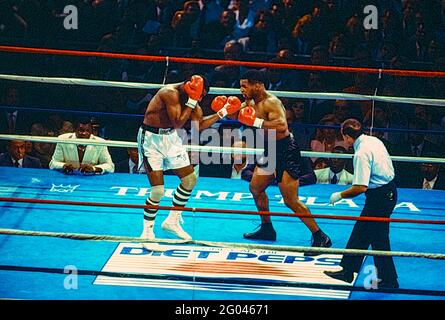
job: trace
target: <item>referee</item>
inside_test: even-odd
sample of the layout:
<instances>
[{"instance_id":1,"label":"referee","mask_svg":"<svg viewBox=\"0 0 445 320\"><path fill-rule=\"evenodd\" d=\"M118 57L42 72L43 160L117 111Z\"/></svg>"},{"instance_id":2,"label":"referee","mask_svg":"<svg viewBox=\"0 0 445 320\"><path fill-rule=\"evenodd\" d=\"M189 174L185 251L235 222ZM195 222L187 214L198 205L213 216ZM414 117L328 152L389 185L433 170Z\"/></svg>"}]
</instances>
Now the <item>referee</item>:
<instances>
[{"instance_id":1,"label":"referee","mask_svg":"<svg viewBox=\"0 0 445 320\"><path fill-rule=\"evenodd\" d=\"M346 143L354 147L355 153L353 161L354 169L353 185L342 192L336 192L331 195L330 200L331 205L344 198L352 198L364 193L366 197L365 205L360 216L371 217L380 217L389 218L395 207L397 200L397 189L393 180L395 176L392 162L385 146L378 138L366 135L363 132L361 123L354 119L346 119L341 126L341 132ZM373 250L390 251L389 230L389 222L357 221L346 246L347 249L360 249L367 250L370 244ZM397 274L393 260L391 256L375 256L374 260L379 280L378 288L398 288ZM327 276L350 283L354 280L354 272L359 272L365 255L344 255L340 263L342 271L324 271Z\"/></svg>"}]
</instances>

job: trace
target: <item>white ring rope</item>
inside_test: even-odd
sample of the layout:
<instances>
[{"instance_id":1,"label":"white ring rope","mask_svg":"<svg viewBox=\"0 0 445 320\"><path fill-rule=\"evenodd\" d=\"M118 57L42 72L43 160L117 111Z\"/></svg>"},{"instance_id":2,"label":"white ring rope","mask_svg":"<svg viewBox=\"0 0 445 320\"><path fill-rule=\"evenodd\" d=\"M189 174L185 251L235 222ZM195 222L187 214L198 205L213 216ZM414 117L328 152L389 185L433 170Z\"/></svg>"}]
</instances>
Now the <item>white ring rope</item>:
<instances>
[{"instance_id":1,"label":"white ring rope","mask_svg":"<svg viewBox=\"0 0 445 320\"><path fill-rule=\"evenodd\" d=\"M137 148L137 143L124 141L112 140L98 141L87 139L63 139L55 137L16 135L0 134L0 140L15 140L36 142L59 143L90 145L116 147L124 147ZM185 144L186 151L197 152L210 152L227 154L228 153L252 155L261 155L265 149L249 148L223 147L219 146L207 146L191 145ZM418 157L402 156L389 156L394 161L424 163L436 163L445 164L445 158ZM324 152L301 151L301 155L304 157L331 158L340 158L349 159L353 158L354 154L344 154Z\"/></svg>"},{"instance_id":2,"label":"white ring rope","mask_svg":"<svg viewBox=\"0 0 445 320\"><path fill-rule=\"evenodd\" d=\"M101 141L86 139L63 139L55 137L30 136L22 135L12 135L0 134L0 140L16 140L36 142L58 143L59 142L69 144L91 145L100 146L116 147L137 148L138 146L137 142L132 142L113 140L109 140ZM185 147L187 151L196 152L207 152L224 153L255 154L262 154L263 149L248 148L224 147L207 146L191 145L186 144Z\"/></svg>"},{"instance_id":3,"label":"white ring rope","mask_svg":"<svg viewBox=\"0 0 445 320\"><path fill-rule=\"evenodd\" d=\"M438 106L445 107L445 99L416 98L404 97L379 96L358 94L340 93L314 92L302 92L280 91L269 91L280 97L309 99L332 100L346 100L369 101L376 101L392 103L415 104L419 105ZM24 76L15 75L0 74L0 79L18 81L23 81L45 83L55 84L74 85L109 87L140 89L159 89L165 85L159 84L132 82L109 81L74 78L48 77ZM214 87L210 87L209 94L240 95L239 89Z\"/></svg>"},{"instance_id":4,"label":"white ring rope","mask_svg":"<svg viewBox=\"0 0 445 320\"><path fill-rule=\"evenodd\" d=\"M403 252L393 251L371 250L348 249L313 247L293 246L287 246L260 244L242 243L219 242L200 240L187 240L165 239L146 240L137 237L88 234L71 233L36 231L13 229L8 229L0 228L0 234L23 236L36 236L62 238L76 240L102 241L117 242L146 243L181 244L188 244L201 245L215 247L224 247L245 249L257 249L296 252L315 252L321 254L335 254L358 255L404 257L411 257L433 259L445 260L445 254L439 253L417 252Z\"/></svg>"}]
</instances>

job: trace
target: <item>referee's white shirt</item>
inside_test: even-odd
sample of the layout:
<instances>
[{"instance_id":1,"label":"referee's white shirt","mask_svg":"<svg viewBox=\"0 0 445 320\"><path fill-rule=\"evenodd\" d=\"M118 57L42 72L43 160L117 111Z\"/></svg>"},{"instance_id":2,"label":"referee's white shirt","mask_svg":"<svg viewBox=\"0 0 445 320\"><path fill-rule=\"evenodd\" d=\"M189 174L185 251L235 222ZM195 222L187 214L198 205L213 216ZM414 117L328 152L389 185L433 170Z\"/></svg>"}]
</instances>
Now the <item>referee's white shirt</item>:
<instances>
[{"instance_id":1,"label":"referee's white shirt","mask_svg":"<svg viewBox=\"0 0 445 320\"><path fill-rule=\"evenodd\" d=\"M383 186L392 181L395 175L392 161L382 141L375 137L363 134L357 138L353 145L355 152L353 161L354 171L353 185L364 185L371 189Z\"/></svg>"}]
</instances>

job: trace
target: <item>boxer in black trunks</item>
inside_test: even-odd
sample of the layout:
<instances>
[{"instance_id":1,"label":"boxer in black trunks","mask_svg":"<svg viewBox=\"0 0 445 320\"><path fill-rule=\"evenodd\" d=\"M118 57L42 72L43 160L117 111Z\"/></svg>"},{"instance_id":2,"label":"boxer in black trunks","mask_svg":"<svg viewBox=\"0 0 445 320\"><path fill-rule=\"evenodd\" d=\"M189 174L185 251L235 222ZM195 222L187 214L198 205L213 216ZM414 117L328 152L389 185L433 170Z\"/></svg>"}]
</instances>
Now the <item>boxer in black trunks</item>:
<instances>
[{"instance_id":1,"label":"boxer in black trunks","mask_svg":"<svg viewBox=\"0 0 445 320\"><path fill-rule=\"evenodd\" d=\"M266 130L275 130L276 142L276 166L271 168L259 159L249 186L257 207L259 211L269 211L268 198L265 190L273 180L277 179L279 188L286 206L296 213L310 215L310 211L305 204L298 199L299 178L303 173L300 164L301 156L299 147L293 136L288 129L284 108L280 100L265 90L265 77L262 72L255 70L249 70L240 79L240 90L246 100L245 107L238 112L238 120L245 125ZM276 241L276 234L269 215L261 215L262 222L260 228L255 232L244 234L244 238ZM312 247L328 247L332 245L330 239L319 227L313 218L301 218L302 222L307 226L313 235ZM265 148L265 158L273 156L268 148ZM308 252L304 255L315 255L317 254Z\"/></svg>"}]
</instances>

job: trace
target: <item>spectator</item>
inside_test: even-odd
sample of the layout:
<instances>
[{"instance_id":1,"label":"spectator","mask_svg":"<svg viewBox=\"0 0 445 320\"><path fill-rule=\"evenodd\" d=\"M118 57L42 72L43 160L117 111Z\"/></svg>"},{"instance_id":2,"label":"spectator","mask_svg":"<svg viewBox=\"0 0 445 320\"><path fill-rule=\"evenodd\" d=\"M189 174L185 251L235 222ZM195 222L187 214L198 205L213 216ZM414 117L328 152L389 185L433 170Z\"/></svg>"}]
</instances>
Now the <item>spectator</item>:
<instances>
[{"instance_id":1,"label":"spectator","mask_svg":"<svg viewBox=\"0 0 445 320\"><path fill-rule=\"evenodd\" d=\"M235 14L235 18L236 22L234 28L233 34L235 39L240 39L248 36L250 30L253 25L253 19L249 19L248 14L249 10L247 1L237 0L231 0L230 5L229 3L228 9L233 11Z\"/></svg>"},{"instance_id":2,"label":"spectator","mask_svg":"<svg viewBox=\"0 0 445 320\"><path fill-rule=\"evenodd\" d=\"M346 100L336 100L335 103L332 113L340 122L342 122L347 119L352 118L354 118L358 120L361 120L361 112L356 109L350 110L352 109L351 107Z\"/></svg>"},{"instance_id":3,"label":"spectator","mask_svg":"<svg viewBox=\"0 0 445 320\"><path fill-rule=\"evenodd\" d=\"M346 149L348 147L343 140L339 129L333 128L322 128L317 128L316 134L314 138L311 142L311 150L315 152L331 152L335 146L341 146ZM328 114L320 120L319 125L322 126L337 126L341 124L332 114ZM312 161L314 162L317 158L313 156Z\"/></svg>"},{"instance_id":4,"label":"spectator","mask_svg":"<svg viewBox=\"0 0 445 320\"><path fill-rule=\"evenodd\" d=\"M293 91L297 90L299 77L299 73L294 70L287 68L286 69L280 68L274 68L273 67L260 69L266 73L269 81L269 83L266 89L272 91ZM269 60L270 63L278 63L276 64L284 63L288 64L292 63L292 62L289 56L285 51L286 50L281 50L277 56Z\"/></svg>"},{"instance_id":5,"label":"spectator","mask_svg":"<svg viewBox=\"0 0 445 320\"><path fill-rule=\"evenodd\" d=\"M234 83L230 81L228 74L223 71L214 71L210 76L210 86L213 87L224 88L233 87L231 86L235 84Z\"/></svg>"},{"instance_id":6,"label":"spectator","mask_svg":"<svg viewBox=\"0 0 445 320\"><path fill-rule=\"evenodd\" d=\"M150 78L150 74L153 70L155 63L149 61L137 60L123 60L122 75L122 81L139 82L147 82ZM138 48L133 54L140 55L148 55L150 54L146 48Z\"/></svg>"},{"instance_id":7,"label":"spectator","mask_svg":"<svg viewBox=\"0 0 445 320\"><path fill-rule=\"evenodd\" d=\"M314 65L328 65L332 64L330 62L329 51L327 47L322 45L320 45L315 47L311 50L310 63Z\"/></svg>"},{"instance_id":8,"label":"spectator","mask_svg":"<svg viewBox=\"0 0 445 320\"><path fill-rule=\"evenodd\" d=\"M412 118L409 122L408 129L415 132L408 132L408 138L406 141L399 143L399 146L397 150L397 155L402 155L416 157L422 157L425 153L432 152L437 152L442 156L439 146L426 139L426 133L421 131L428 131L428 125L426 121L422 119Z\"/></svg>"},{"instance_id":9,"label":"spectator","mask_svg":"<svg viewBox=\"0 0 445 320\"><path fill-rule=\"evenodd\" d=\"M39 159L33 157L26 154L26 141L10 140L7 145L7 152L0 154L0 166L16 167L21 168L40 168L42 167Z\"/></svg>"},{"instance_id":10,"label":"spectator","mask_svg":"<svg viewBox=\"0 0 445 320\"><path fill-rule=\"evenodd\" d=\"M381 45L381 46L377 52L376 56L376 60L377 60L382 62L384 67L389 67L389 62L396 56L397 50L394 44L390 42L386 42Z\"/></svg>"},{"instance_id":11,"label":"spectator","mask_svg":"<svg viewBox=\"0 0 445 320\"><path fill-rule=\"evenodd\" d=\"M173 8L171 0L157 0L155 1L150 1L150 3L147 12L148 12L147 19L143 28L143 31L148 34L156 34L159 32L161 25L168 25L171 21L174 14Z\"/></svg>"},{"instance_id":12,"label":"spectator","mask_svg":"<svg viewBox=\"0 0 445 320\"><path fill-rule=\"evenodd\" d=\"M388 121L387 127L395 129L407 129L409 120L407 114L406 109L412 107L409 105L390 103L386 103L383 108L387 110L387 117ZM385 137L392 145L396 145L406 138L403 132L392 131L387 133L387 137L385 134ZM394 96L392 88L386 87L383 94L386 95Z\"/></svg>"},{"instance_id":13,"label":"spectator","mask_svg":"<svg viewBox=\"0 0 445 320\"><path fill-rule=\"evenodd\" d=\"M347 57L352 55L352 53L350 49L349 51L346 45L346 40L343 34L337 34L335 35L334 35L330 42L329 47L329 53L332 58L339 57Z\"/></svg>"},{"instance_id":14,"label":"spectator","mask_svg":"<svg viewBox=\"0 0 445 320\"><path fill-rule=\"evenodd\" d=\"M257 52L274 53L277 51L277 37L275 32L273 29L273 21L271 13L269 11L259 10L255 16L254 20L254 24L253 28L249 32L246 50L247 51Z\"/></svg>"},{"instance_id":15,"label":"spectator","mask_svg":"<svg viewBox=\"0 0 445 320\"><path fill-rule=\"evenodd\" d=\"M125 102L124 112L134 114L143 114L148 104L153 96L151 93L146 90L140 89L132 89L124 96Z\"/></svg>"},{"instance_id":16,"label":"spectator","mask_svg":"<svg viewBox=\"0 0 445 320\"><path fill-rule=\"evenodd\" d=\"M354 74L354 85L343 89L343 92L348 93L354 94L373 95L375 89L373 88L372 81L373 79L369 73L359 72ZM366 100L361 101L348 101L348 104L353 108L358 108L362 113L362 117L364 117L368 111L372 108L372 101Z\"/></svg>"},{"instance_id":17,"label":"spectator","mask_svg":"<svg viewBox=\"0 0 445 320\"><path fill-rule=\"evenodd\" d=\"M199 33L199 21L200 9L198 1L186 1L183 6L183 10L176 11L174 15L172 20L171 25L173 31L173 35L171 40L173 46L177 47L186 48L191 48L192 40L198 37Z\"/></svg>"},{"instance_id":18,"label":"spectator","mask_svg":"<svg viewBox=\"0 0 445 320\"><path fill-rule=\"evenodd\" d=\"M346 170L347 159L339 158L328 158L328 167L326 168L314 170L315 174L317 178L317 184L331 184L348 185L352 184L353 179L353 175ZM340 146L335 146L331 152L341 154L346 154L347 150Z\"/></svg>"},{"instance_id":19,"label":"spectator","mask_svg":"<svg viewBox=\"0 0 445 320\"><path fill-rule=\"evenodd\" d=\"M402 19L402 34L404 38L404 39L408 39L413 35L415 34L416 26L415 14L414 7L412 1L405 1L402 8L403 12Z\"/></svg>"},{"instance_id":20,"label":"spectator","mask_svg":"<svg viewBox=\"0 0 445 320\"><path fill-rule=\"evenodd\" d=\"M14 1L0 1L0 37L22 38L27 34L28 25L24 18L17 12Z\"/></svg>"},{"instance_id":21,"label":"spectator","mask_svg":"<svg viewBox=\"0 0 445 320\"><path fill-rule=\"evenodd\" d=\"M21 102L21 96L19 88L11 85L12 86L8 86L3 90L0 101L2 106L8 107L8 109L4 109L0 114L0 133L13 134L25 134L29 132L29 121L26 120L26 117L23 112L19 111L16 107L19 107Z\"/></svg>"},{"instance_id":22,"label":"spectator","mask_svg":"<svg viewBox=\"0 0 445 320\"><path fill-rule=\"evenodd\" d=\"M55 143L39 142L35 142L33 146L33 156L39 159L43 168L49 168L49 162L50 162L55 149ZM40 136L47 137L49 136L54 137L54 132L51 131L40 122L35 122L31 127L31 132L30 132L32 136Z\"/></svg>"},{"instance_id":23,"label":"spectator","mask_svg":"<svg viewBox=\"0 0 445 320\"><path fill-rule=\"evenodd\" d=\"M127 150L128 158L116 163L115 168L115 172L118 173L129 173L134 174L145 173L145 169L142 165L140 169L139 167L139 161L138 152L137 148L130 148L130 146Z\"/></svg>"},{"instance_id":24,"label":"spectator","mask_svg":"<svg viewBox=\"0 0 445 320\"><path fill-rule=\"evenodd\" d=\"M313 165L314 171L317 170L324 169L329 167L329 163L327 158L318 158L314 161Z\"/></svg>"},{"instance_id":25,"label":"spectator","mask_svg":"<svg viewBox=\"0 0 445 320\"><path fill-rule=\"evenodd\" d=\"M388 9L384 13L381 19L378 30L380 34L382 41L386 41L394 43L398 48L403 40L401 22L396 16L395 11Z\"/></svg>"},{"instance_id":26,"label":"spectator","mask_svg":"<svg viewBox=\"0 0 445 320\"><path fill-rule=\"evenodd\" d=\"M227 42L235 39L234 33L234 29L236 21L235 14L232 10L226 10L221 13L219 20L208 23L203 29L201 33L201 42L203 47L209 49L222 49Z\"/></svg>"},{"instance_id":27,"label":"spectator","mask_svg":"<svg viewBox=\"0 0 445 320\"><path fill-rule=\"evenodd\" d=\"M311 14L307 14L302 17L298 19L291 33L291 49L295 54L304 55L309 55L311 51L313 46L312 41L312 36L310 32L310 28L309 28L312 18Z\"/></svg>"},{"instance_id":28,"label":"spectator","mask_svg":"<svg viewBox=\"0 0 445 320\"><path fill-rule=\"evenodd\" d=\"M368 110L368 111L365 115L362 122L367 124L370 127L372 124L372 119L374 122L373 126L379 128L389 128L389 122L388 115L386 111L386 109L381 106L375 106L373 110L372 109ZM386 140L388 136L387 132L386 131L383 134L385 138Z\"/></svg>"},{"instance_id":29,"label":"spectator","mask_svg":"<svg viewBox=\"0 0 445 320\"><path fill-rule=\"evenodd\" d=\"M439 123L437 123L440 118L438 115L439 110L436 110L433 106L415 105L414 110L414 117L417 119L422 119L427 123L428 129L434 131L443 130ZM426 135L426 139L438 145L442 145L445 140L444 134L430 134Z\"/></svg>"},{"instance_id":30,"label":"spectator","mask_svg":"<svg viewBox=\"0 0 445 320\"><path fill-rule=\"evenodd\" d=\"M58 142L56 148L49 166L50 169L62 170L65 173L71 173L75 170L79 170L82 174L93 174L114 173L114 164L106 146L83 145L69 144ZM92 125L88 116L77 120L74 133L69 133L59 136L60 139L87 139L93 141L105 141L104 139L97 137L92 134Z\"/></svg>"},{"instance_id":31,"label":"spectator","mask_svg":"<svg viewBox=\"0 0 445 320\"><path fill-rule=\"evenodd\" d=\"M221 14L224 10L223 6L219 3L221 2L217 0L199 0L201 12L200 15L200 27L202 30L202 27L212 22L220 20L219 19Z\"/></svg>"},{"instance_id":32,"label":"spectator","mask_svg":"<svg viewBox=\"0 0 445 320\"><path fill-rule=\"evenodd\" d=\"M222 73L225 74L226 80L228 84L228 87L233 88L239 87L239 81L240 75L246 71L245 67L233 65L219 65L214 68L214 72ZM242 44L235 40L232 40L227 42L224 46L224 60L241 60L243 57L243 49Z\"/></svg>"},{"instance_id":33,"label":"spectator","mask_svg":"<svg viewBox=\"0 0 445 320\"><path fill-rule=\"evenodd\" d=\"M412 96L410 86L409 77L403 76L394 75L389 79L389 83L386 85L390 88L387 89L395 96L399 96L403 97ZM411 64L407 57L397 55L391 60L390 65L390 69L412 69Z\"/></svg>"},{"instance_id":34,"label":"spectator","mask_svg":"<svg viewBox=\"0 0 445 320\"><path fill-rule=\"evenodd\" d=\"M422 157L426 154L433 152L437 153L441 156L444 156L439 146L429 141L425 138L426 134L418 131L428 130L427 123L421 119L410 119L408 129L416 131L414 132L409 132L407 140L398 144L395 149L394 154L398 155L416 157ZM395 168L398 172L401 187L407 187L412 186L417 178L421 176L420 168L417 163L403 162L396 163Z\"/></svg>"},{"instance_id":35,"label":"spectator","mask_svg":"<svg viewBox=\"0 0 445 320\"><path fill-rule=\"evenodd\" d=\"M288 121L289 127L295 138L301 150L310 150L310 143L311 139L315 132L315 129L304 125L308 123L307 104L306 100L295 99L281 98L282 101L285 106L286 110L291 113L290 119L292 119L292 123Z\"/></svg>"},{"instance_id":36,"label":"spectator","mask_svg":"<svg viewBox=\"0 0 445 320\"><path fill-rule=\"evenodd\" d=\"M66 133L70 133L74 132L74 130L73 123L69 121L65 120L64 120L60 129L57 134L57 135L61 135Z\"/></svg>"},{"instance_id":37,"label":"spectator","mask_svg":"<svg viewBox=\"0 0 445 320\"><path fill-rule=\"evenodd\" d=\"M333 104L332 100L314 99L308 99L308 112L310 119L310 123L317 123L326 115L333 111ZM329 92L327 77L327 73L319 72L314 71L309 73L308 83L307 87L307 91L312 92Z\"/></svg>"},{"instance_id":38,"label":"spectator","mask_svg":"<svg viewBox=\"0 0 445 320\"><path fill-rule=\"evenodd\" d=\"M439 190L445 190L445 174L441 168L441 164L437 163L420 163L420 171L423 179L417 179L416 184L411 187L417 188L421 188L427 190L432 190L430 189ZM425 153L425 157L436 158L440 158L439 154L434 152Z\"/></svg>"},{"instance_id":39,"label":"spectator","mask_svg":"<svg viewBox=\"0 0 445 320\"><path fill-rule=\"evenodd\" d=\"M361 43L364 42L363 23L359 17L357 16L351 16L346 23L345 33L344 38L347 52L353 52L356 47Z\"/></svg>"},{"instance_id":40,"label":"spectator","mask_svg":"<svg viewBox=\"0 0 445 320\"><path fill-rule=\"evenodd\" d=\"M421 22L417 23L415 35L414 35L406 42L405 47L405 55L410 59L416 61L421 61L423 62L428 60L428 44L431 40L431 36L426 28L425 23Z\"/></svg>"}]
</instances>

